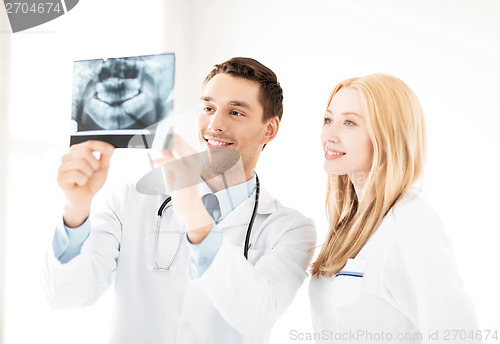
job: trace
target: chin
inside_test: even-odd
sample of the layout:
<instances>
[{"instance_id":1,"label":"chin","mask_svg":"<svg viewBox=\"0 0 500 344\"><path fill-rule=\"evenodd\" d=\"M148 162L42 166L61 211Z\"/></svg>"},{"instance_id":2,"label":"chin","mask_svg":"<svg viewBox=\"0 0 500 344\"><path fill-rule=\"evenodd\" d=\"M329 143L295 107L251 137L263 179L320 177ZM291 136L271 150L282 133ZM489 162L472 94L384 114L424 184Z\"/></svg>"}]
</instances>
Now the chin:
<instances>
[{"instance_id":1,"label":"chin","mask_svg":"<svg viewBox=\"0 0 500 344\"><path fill-rule=\"evenodd\" d=\"M325 161L324 166L324 170L327 174L332 175L339 175L346 174L341 171L337 169L332 166L331 165L329 161Z\"/></svg>"},{"instance_id":2,"label":"chin","mask_svg":"<svg viewBox=\"0 0 500 344\"><path fill-rule=\"evenodd\" d=\"M346 175L346 173L342 173L332 172L326 171L326 173L330 176L341 176Z\"/></svg>"}]
</instances>

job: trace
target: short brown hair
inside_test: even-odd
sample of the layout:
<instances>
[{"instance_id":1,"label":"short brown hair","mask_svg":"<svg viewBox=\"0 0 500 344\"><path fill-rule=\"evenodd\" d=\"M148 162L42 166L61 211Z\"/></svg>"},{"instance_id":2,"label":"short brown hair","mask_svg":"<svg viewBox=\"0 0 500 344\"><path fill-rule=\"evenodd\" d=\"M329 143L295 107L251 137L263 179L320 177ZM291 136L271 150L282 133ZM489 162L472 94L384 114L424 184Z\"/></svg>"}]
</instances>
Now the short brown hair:
<instances>
[{"instance_id":1,"label":"short brown hair","mask_svg":"<svg viewBox=\"0 0 500 344\"><path fill-rule=\"evenodd\" d=\"M283 92L281 87L274 72L259 62L252 58L240 57L234 57L234 58L216 65L212 71L206 77L203 84L206 85L216 74L229 74L233 76L255 81L260 84L260 101L264 109L263 118L264 123L268 119L277 116L280 121L283 113Z\"/></svg>"}]
</instances>

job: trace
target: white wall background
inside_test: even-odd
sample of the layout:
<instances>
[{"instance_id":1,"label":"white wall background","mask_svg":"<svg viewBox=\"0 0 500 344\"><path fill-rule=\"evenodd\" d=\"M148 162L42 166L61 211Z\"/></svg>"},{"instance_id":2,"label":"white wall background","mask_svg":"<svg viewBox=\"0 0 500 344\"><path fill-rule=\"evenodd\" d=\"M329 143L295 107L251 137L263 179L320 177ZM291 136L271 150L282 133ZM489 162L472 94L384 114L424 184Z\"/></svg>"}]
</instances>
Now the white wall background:
<instances>
[{"instance_id":1,"label":"white wall background","mask_svg":"<svg viewBox=\"0 0 500 344\"><path fill-rule=\"evenodd\" d=\"M40 284L41 260L62 207L62 197L55 182L58 163L68 144L68 120L71 107L71 72L73 59L134 55L171 51L177 52L176 108L179 113L197 109L201 82L213 65L234 56L252 56L275 71L285 91L285 112L278 137L262 154L257 170L265 186L285 204L297 208L316 221L320 242L326 234L324 208L325 180L319 136L328 93L339 80L347 77L377 72L393 74L407 83L419 96L426 114L429 153L424 185L427 195L441 216L453 241L458 263L467 289L475 304L481 329L500 330L500 304L498 272L500 228L498 221L500 184L499 180L500 78L500 2L492 0L459 1L343 0L256 0L252 1L202 0L175 1L85 0L62 18L16 35L0 32L1 39L11 39L8 136L9 160L1 159L8 171L7 202L7 219L6 258L5 343L67 343L104 343L112 311L111 292L92 308L62 311L48 309ZM311 332L306 282L291 307L275 326L272 343L290 343L290 331ZM114 181L133 180L142 173L141 168L132 169L143 153L123 151L115 156L112 174ZM6 13L1 8L0 20L6 20Z\"/></svg>"}]
</instances>

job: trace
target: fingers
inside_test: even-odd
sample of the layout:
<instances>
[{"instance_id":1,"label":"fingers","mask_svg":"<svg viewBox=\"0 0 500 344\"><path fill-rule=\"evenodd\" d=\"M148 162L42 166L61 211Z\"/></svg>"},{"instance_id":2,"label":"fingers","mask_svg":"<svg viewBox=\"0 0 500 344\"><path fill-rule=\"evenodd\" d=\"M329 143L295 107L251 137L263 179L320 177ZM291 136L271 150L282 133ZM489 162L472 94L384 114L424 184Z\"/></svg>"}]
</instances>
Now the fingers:
<instances>
[{"instance_id":1,"label":"fingers","mask_svg":"<svg viewBox=\"0 0 500 344\"><path fill-rule=\"evenodd\" d=\"M154 159L152 160L153 164L158 166L163 165L164 165L173 161L176 160L171 150L162 150L161 153L161 158Z\"/></svg>"},{"instance_id":2,"label":"fingers","mask_svg":"<svg viewBox=\"0 0 500 344\"><path fill-rule=\"evenodd\" d=\"M104 151L100 151L101 153L100 159L99 159L101 163L101 169L109 170L109 165L112 155L114 151L114 147L112 145L110 149L109 147Z\"/></svg>"},{"instance_id":3,"label":"fingers","mask_svg":"<svg viewBox=\"0 0 500 344\"><path fill-rule=\"evenodd\" d=\"M173 143L173 147L172 151L177 155L180 157L186 157L197 153L197 151L193 148L180 136L176 134L172 134Z\"/></svg>"},{"instance_id":4,"label":"fingers","mask_svg":"<svg viewBox=\"0 0 500 344\"><path fill-rule=\"evenodd\" d=\"M176 181L175 174L172 170L168 170L164 168L162 168L162 172L163 180L165 184L168 188L170 190L175 190L176 188L175 183Z\"/></svg>"},{"instance_id":5,"label":"fingers","mask_svg":"<svg viewBox=\"0 0 500 344\"><path fill-rule=\"evenodd\" d=\"M70 171L78 171L83 174L89 176L101 167L100 163L91 153L79 152L73 152L66 155L62 158L60 167L59 168L59 173L64 173Z\"/></svg>"},{"instance_id":6,"label":"fingers","mask_svg":"<svg viewBox=\"0 0 500 344\"><path fill-rule=\"evenodd\" d=\"M70 148L70 152L64 155L61 160L61 164L58 171L58 182L60 186L69 185L84 185L91 176L98 171L102 171L106 172L109 168L109 161L114 150L113 146L107 143L98 141L88 141L80 144L74 145ZM100 153L100 157L96 158L93 154L96 152Z\"/></svg>"},{"instance_id":7,"label":"fingers","mask_svg":"<svg viewBox=\"0 0 500 344\"><path fill-rule=\"evenodd\" d=\"M90 175L88 175L77 170L71 170L60 173L57 180L59 185L64 188L69 186L69 187L77 185L77 186L81 186L86 185L89 179Z\"/></svg>"},{"instance_id":8,"label":"fingers","mask_svg":"<svg viewBox=\"0 0 500 344\"><path fill-rule=\"evenodd\" d=\"M86 141L86 142L79 144L71 146L70 152L63 157L62 162L64 163L74 161L80 159L84 160L95 170L100 167L106 169L109 167L109 162L112 155L114 151L114 147L110 144L105 142L97 141ZM99 157L95 157L94 153L99 153Z\"/></svg>"},{"instance_id":9,"label":"fingers","mask_svg":"<svg viewBox=\"0 0 500 344\"><path fill-rule=\"evenodd\" d=\"M109 158L112 154L115 148L110 144L106 142L90 140L79 144L72 145L70 148L70 151L78 151L83 150L89 152L97 152L101 153L101 157L103 155Z\"/></svg>"},{"instance_id":10,"label":"fingers","mask_svg":"<svg viewBox=\"0 0 500 344\"><path fill-rule=\"evenodd\" d=\"M175 160L188 161L183 158L195 155L198 152L193 148L180 136L176 134L172 134L173 149L169 150L162 150L161 152L162 158L154 159L153 162L156 165L164 165L172 162Z\"/></svg>"}]
</instances>

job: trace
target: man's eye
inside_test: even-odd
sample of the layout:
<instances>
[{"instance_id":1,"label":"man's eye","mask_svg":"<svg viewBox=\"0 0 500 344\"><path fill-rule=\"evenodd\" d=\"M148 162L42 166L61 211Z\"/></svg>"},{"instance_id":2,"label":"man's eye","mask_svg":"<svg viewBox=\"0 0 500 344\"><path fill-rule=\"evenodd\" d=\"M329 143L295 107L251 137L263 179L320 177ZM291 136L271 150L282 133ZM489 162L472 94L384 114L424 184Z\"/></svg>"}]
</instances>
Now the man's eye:
<instances>
[{"instance_id":1,"label":"man's eye","mask_svg":"<svg viewBox=\"0 0 500 344\"><path fill-rule=\"evenodd\" d=\"M204 108L203 106L203 111L211 111L214 109L212 107L206 106Z\"/></svg>"},{"instance_id":2,"label":"man's eye","mask_svg":"<svg viewBox=\"0 0 500 344\"><path fill-rule=\"evenodd\" d=\"M233 111L230 112L231 115L238 116L243 116L243 114L239 112L233 110Z\"/></svg>"}]
</instances>

